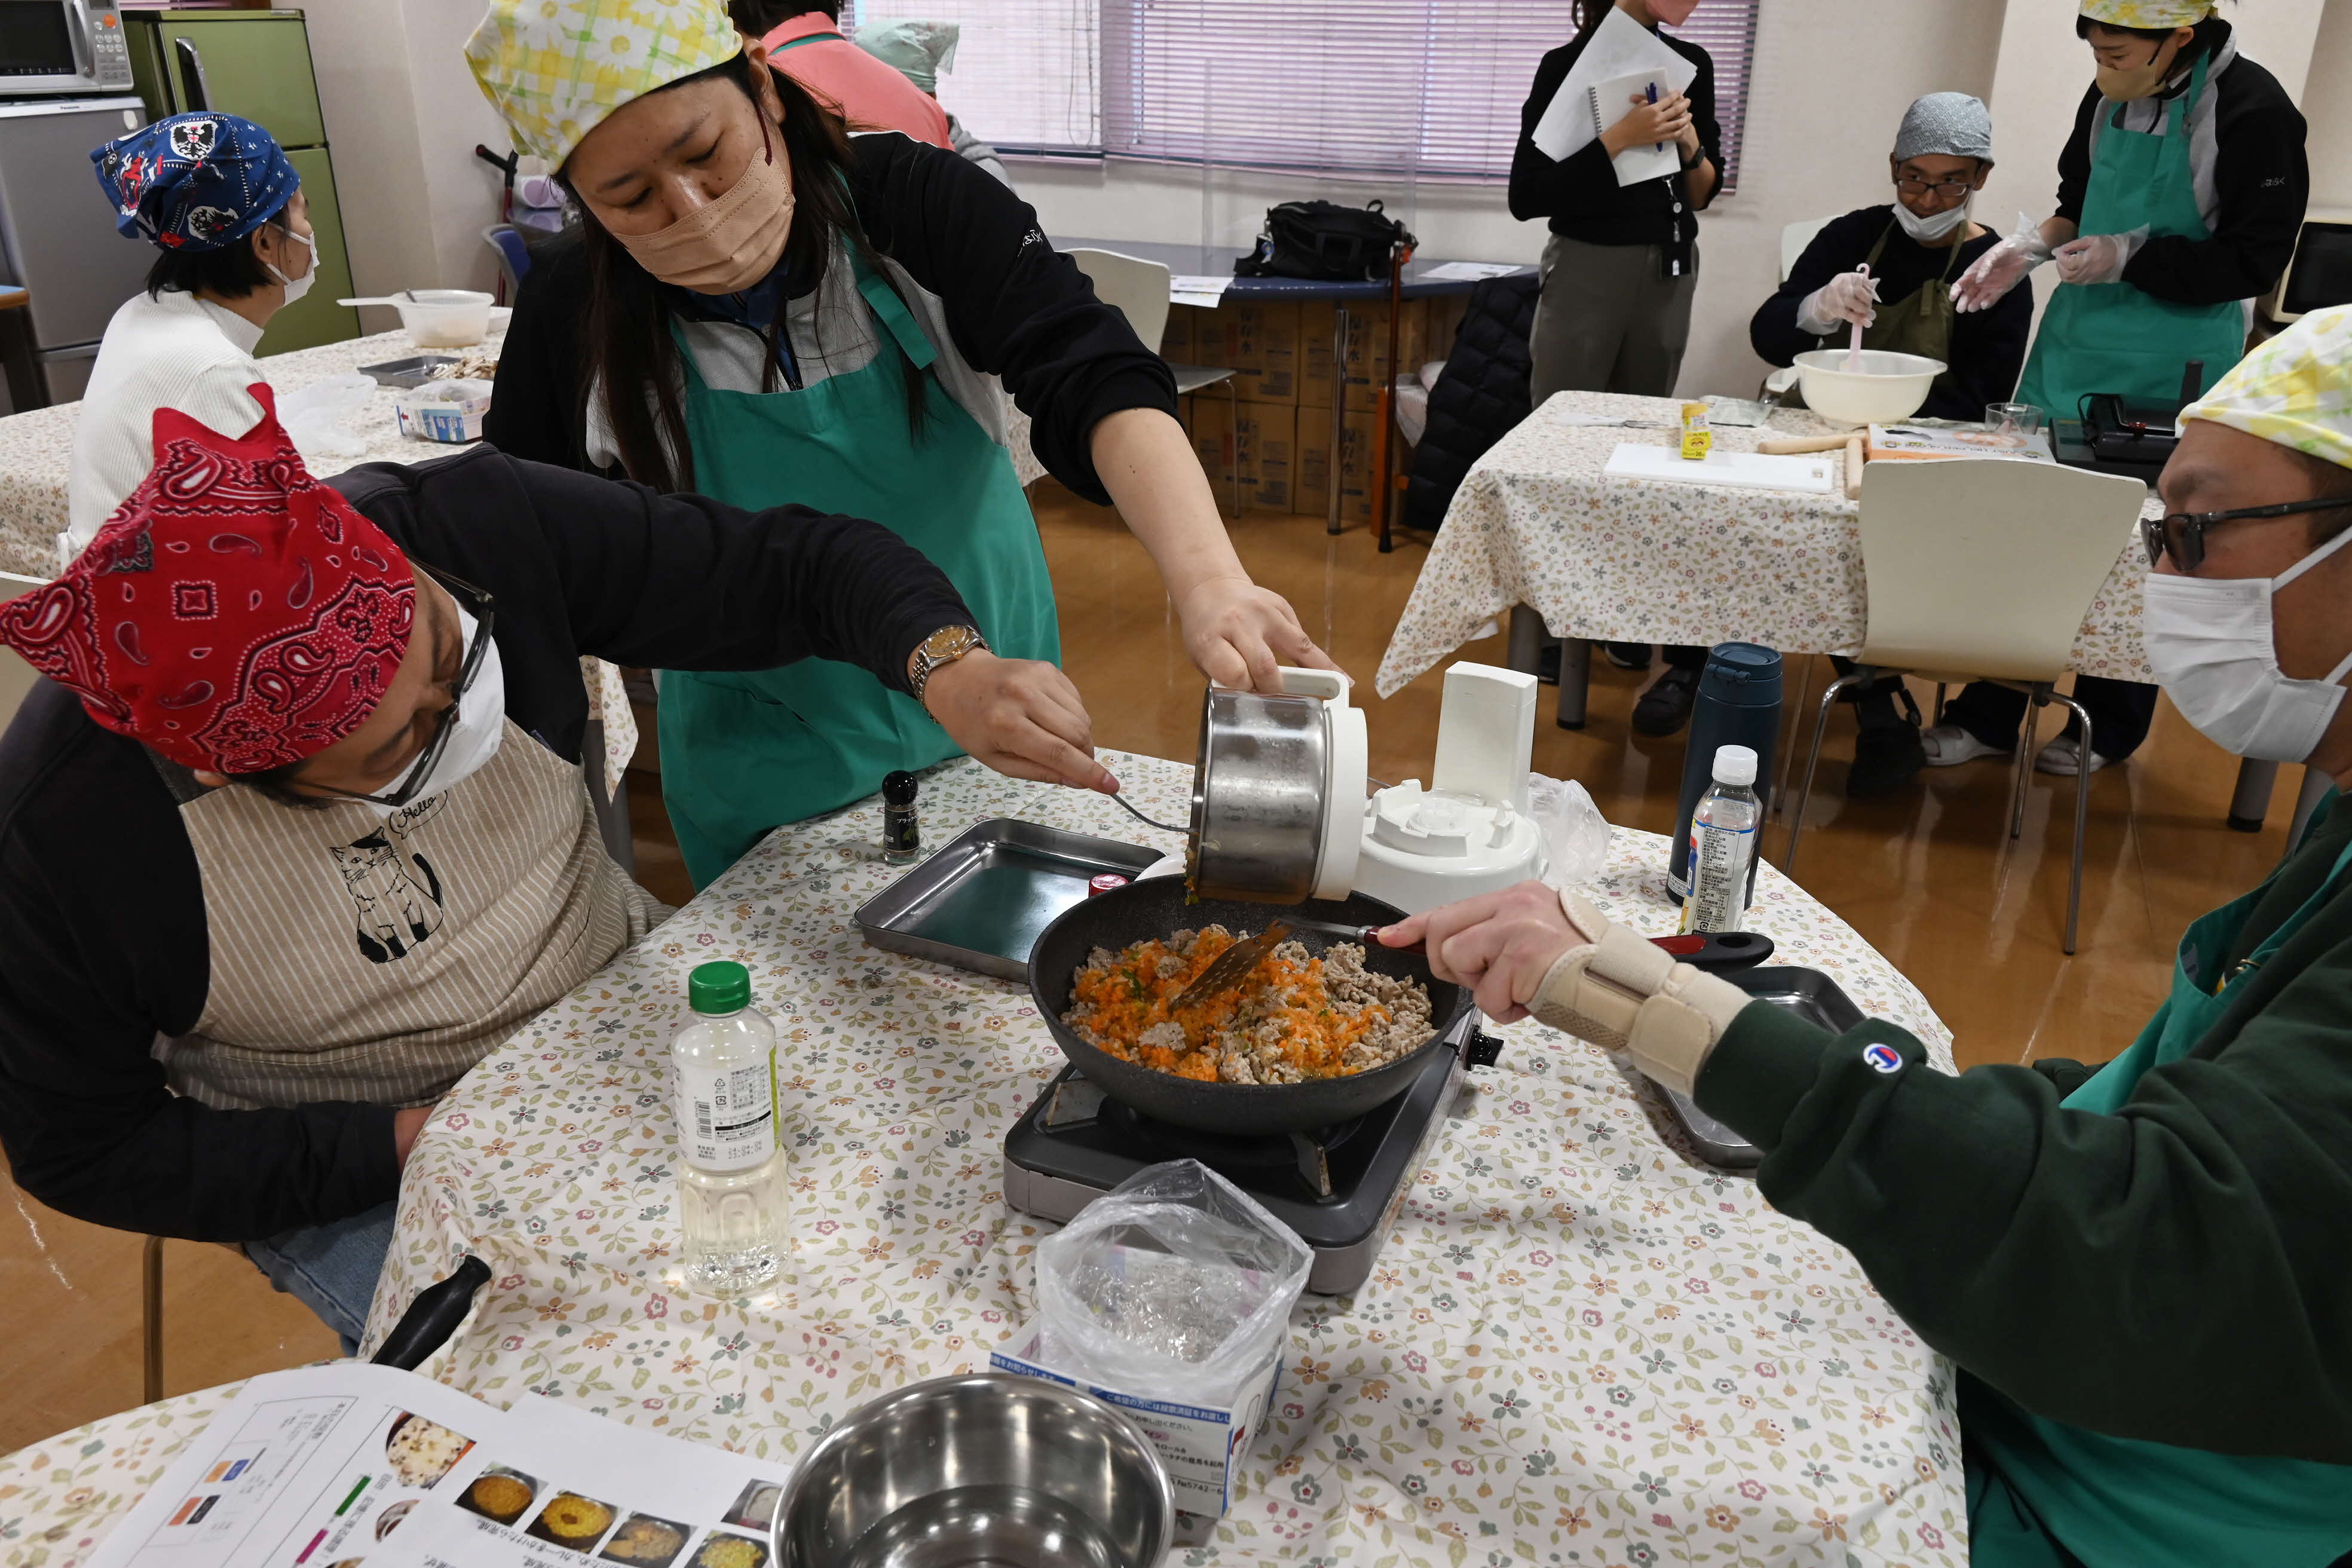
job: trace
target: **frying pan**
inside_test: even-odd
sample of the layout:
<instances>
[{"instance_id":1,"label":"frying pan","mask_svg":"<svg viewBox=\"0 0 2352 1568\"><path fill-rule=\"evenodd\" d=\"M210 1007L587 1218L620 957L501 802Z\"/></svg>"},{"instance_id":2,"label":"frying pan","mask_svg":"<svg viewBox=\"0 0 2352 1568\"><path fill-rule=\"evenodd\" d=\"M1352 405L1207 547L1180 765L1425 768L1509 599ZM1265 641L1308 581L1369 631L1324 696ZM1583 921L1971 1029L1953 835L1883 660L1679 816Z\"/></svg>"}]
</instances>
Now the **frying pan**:
<instances>
[{"instance_id":1,"label":"frying pan","mask_svg":"<svg viewBox=\"0 0 2352 1568\"><path fill-rule=\"evenodd\" d=\"M1427 986L1434 1032L1416 1047L1383 1066L1348 1077L1286 1085L1225 1084L1184 1079L1123 1060L1096 1048L1061 1020L1070 1003L1076 973L1097 946L1116 952L1134 943L1216 923L1238 934L1255 931L1279 911L1260 903L1211 900L1187 904L1183 878L1161 877L1139 881L1072 905L1038 936L1027 965L1033 996L1057 1045L1089 1081L1138 1112L1172 1125L1226 1134L1257 1134L1309 1131L1346 1123L1402 1093L1420 1078L1428 1056L1473 1005L1468 989L1433 978L1424 957L1366 943L1366 968ZM1309 900L1297 912L1311 920L1359 929L1392 923L1404 916L1396 907L1359 893L1341 900ZM1343 939L1303 930L1293 938L1318 956Z\"/></svg>"}]
</instances>

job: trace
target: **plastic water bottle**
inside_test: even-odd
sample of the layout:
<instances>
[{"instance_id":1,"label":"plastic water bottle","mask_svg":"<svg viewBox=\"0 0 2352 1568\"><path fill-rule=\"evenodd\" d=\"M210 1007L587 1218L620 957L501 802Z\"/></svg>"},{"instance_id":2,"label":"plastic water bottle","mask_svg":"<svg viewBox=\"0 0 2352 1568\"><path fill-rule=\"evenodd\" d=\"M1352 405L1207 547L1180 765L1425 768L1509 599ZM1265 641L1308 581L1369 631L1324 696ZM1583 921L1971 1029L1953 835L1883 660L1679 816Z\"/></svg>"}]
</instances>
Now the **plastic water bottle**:
<instances>
[{"instance_id":1,"label":"plastic water bottle","mask_svg":"<svg viewBox=\"0 0 2352 1568\"><path fill-rule=\"evenodd\" d=\"M1759 761L1753 748L1726 744L1716 751L1713 764L1714 784L1700 800L1693 815L1689 843L1690 892L1685 900L1680 930L1685 933L1738 932L1742 927L1762 809L1754 787Z\"/></svg>"},{"instance_id":2,"label":"plastic water bottle","mask_svg":"<svg viewBox=\"0 0 2352 1568\"><path fill-rule=\"evenodd\" d=\"M1759 645L1734 642L1717 645L1708 654L1695 700L1679 787L1666 884L1674 900L1685 900L1690 891L1688 859L1692 820L1698 801L1712 782L1711 766L1719 748L1727 744L1746 745L1759 758L1759 778L1769 779L1773 773L1782 702L1782 661L1780 654Z\"/></svg>"},{"instance_id":3,"label":"plastic water bottle","mask_svg":"<svg viewBox=\"0 0 2352 1568\"><path fill-rule=\"evenodd\" d=\"M787 1162L779 1137L773 1028L766 1016L751 1005L751 978L743 964L724 961L701 963L689 975L689 1002L696 1017L675 1036L671 1054L680 1152L677 1173L688 1281L708 1294L733 1297L759 1289L775 1279L787 1241Z\"/></svg>"}]
</instances>

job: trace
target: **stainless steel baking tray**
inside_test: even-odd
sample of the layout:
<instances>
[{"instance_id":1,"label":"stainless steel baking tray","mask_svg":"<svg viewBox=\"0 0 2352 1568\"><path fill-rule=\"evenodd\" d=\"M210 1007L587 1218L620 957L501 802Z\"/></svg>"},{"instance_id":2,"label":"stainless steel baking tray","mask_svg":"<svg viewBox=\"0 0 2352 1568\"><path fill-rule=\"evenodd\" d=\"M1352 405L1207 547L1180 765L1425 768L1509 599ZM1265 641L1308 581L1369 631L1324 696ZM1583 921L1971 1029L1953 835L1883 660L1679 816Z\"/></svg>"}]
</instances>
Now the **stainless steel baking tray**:
<instances>
[{"instance_id":1,"label":"stainless steel baking tray","mask_svg":"<svg viewBox=\"0 0 2352 1568\"><path fill-rule=\"evenodd\" d=\"M421 386L433 378L433 374L437 368L457 363L453 355L423 354L377 364L358 367L359 373L367 375L382 386L403 389L414 389Z\"/></svg>"},{"instance_id":2,"label":"stainless steel baking tray","mask_svg":"<svg viewBox=\"0 0 2352 1568\"><path fill-rule=\"evenodd\" d=\"M1843 1033L1862 1024L1864 1015L1827 973L1801 966L1773 966L1724 973L1721 977L1758 998L1785 1009L1829 1032ZM1701 1110L1686 1096L1660 1085L1679 1121L1704 1158L1716 1167L1750 1169L1762 1162L1762 1151Z\"/></svg>"},{"instance_id":3,"label":"stainless steel baking tray","mask_svg":"<svg viewBox=\"0 0 2352 1568\"><path fill-rule=\"evenodd\" d=\"M977 824L857 910L853 920L870 945L1010 980L1025 981L1029 953L1043 928L1066 909L1087 898L1089 879L1108 871L1133 878L1162 858L1160 851L1003 817Z\"/></svg>"}]
</instances>

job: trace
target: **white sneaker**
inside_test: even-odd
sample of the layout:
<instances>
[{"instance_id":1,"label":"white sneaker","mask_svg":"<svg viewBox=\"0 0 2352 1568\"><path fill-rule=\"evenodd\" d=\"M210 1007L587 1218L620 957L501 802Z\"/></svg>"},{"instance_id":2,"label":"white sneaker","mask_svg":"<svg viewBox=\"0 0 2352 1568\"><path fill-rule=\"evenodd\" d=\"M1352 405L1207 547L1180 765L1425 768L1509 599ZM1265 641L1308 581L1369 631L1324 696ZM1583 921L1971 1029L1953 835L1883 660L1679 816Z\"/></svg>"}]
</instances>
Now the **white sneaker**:
<instances>
[{"instance_id":1,"label":"white sneaker","mask_svg":"<svg viewBox=\"0 0 2352 1568\"><path fill-rule=\"evenodd\" d=\"M1922 731L1921 744L1929 766L1947 767L1985 757L2006 757L2009 753L2004 749L1988 745L1959 725L1948 723L1928 728Z\"/></svg>"},{"instance_id":2,"label":"white sneaker","mask_svg":"<svg viewBox=\"0 0 2352 1568\"><path fill-rule=\"evenodd\" d=\"M2075 777L2081 771L2079 739L2069 735L2062 735L2044 746L2037 755L2034 765L2037 772L2046 774ZM2111 760L2094 752L2091 755L2090 772L2094 773L2110 765Z\"/></svg>"}]
</instances>

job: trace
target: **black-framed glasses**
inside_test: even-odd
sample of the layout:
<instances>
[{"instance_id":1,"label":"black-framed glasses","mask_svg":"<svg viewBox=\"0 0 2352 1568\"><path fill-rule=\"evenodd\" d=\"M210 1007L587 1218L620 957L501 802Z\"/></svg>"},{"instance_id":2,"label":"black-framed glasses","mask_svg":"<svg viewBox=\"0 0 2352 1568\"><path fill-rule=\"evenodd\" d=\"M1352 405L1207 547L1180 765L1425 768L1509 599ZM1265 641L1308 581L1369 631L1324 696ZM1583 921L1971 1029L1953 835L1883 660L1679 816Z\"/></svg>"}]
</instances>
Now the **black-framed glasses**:
<instances>
[{"instance_id":1,"label":"black-framed glasses","mask_svg":"<svg viewBox=\"0 0 2352 1568\"><path fill-rule=\"evenodd\" d=\"M1973 190L1973 182L1966 179L1953 179L1932 183L1914 177L1898 177L1895 182L1898 191L1906 195L1918 196L1931 193L1947 199L1962 199Z\"/></svg>"},{"instance_id":2,"label":"black-framed glasses","mask_svg":"<svg viewBox=\"0 0 2352 1568\"><path fill-rule=\"evenodd\" d=\"M2149 565L2152 569L2161 557L2168 557L2179 573L2192 573L2201 564L2205 555L2204 536L2210 527L2239 521L2267 520L2352 507L2352 494L2252 508L2194 513L2168 514L2155 520L2143 519L2140 526Z\"/></svg>"},{"instance_id":3,"label":"black-framed glasses","mask_svg":"<svg viewBox=\"0 0 2352 1568\"><path fill-rule=\"evenodd\" d=\"M451 700L436 717L435 729L399 784L389 791L364 795L320 784L308 786L324 793L394 807L406 806L418 797L448 743L460 710L461 700L476 680L490 647L495 617L495 597L488 592L438 569L412 563L457 600L477 623L472 645L466 649L458 674L451 688Z\"/></svg>"}]
</instances>

